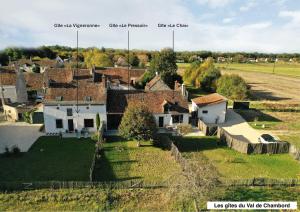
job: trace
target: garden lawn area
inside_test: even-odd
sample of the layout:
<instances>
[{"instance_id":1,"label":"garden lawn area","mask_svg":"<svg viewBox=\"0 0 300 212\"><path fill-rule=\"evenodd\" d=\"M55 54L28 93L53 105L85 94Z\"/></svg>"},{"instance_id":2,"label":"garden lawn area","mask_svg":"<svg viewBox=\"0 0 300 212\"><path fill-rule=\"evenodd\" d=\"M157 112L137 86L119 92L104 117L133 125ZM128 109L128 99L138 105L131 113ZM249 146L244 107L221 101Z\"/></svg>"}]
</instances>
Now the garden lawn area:
<instances>
[{"instance_id":1,"label":"garden lawn area","mask_svg":"<svg viewBox=\"0 0 300 212\"><path fill-rule=\"evenodd\" d=\"M220 68L231 70L238 70L245 71L258 72L269 73L273 73L273 68L274 64L272 63L228 63L230 64L224 63L215 63L216 66ZM300 77L300 64L298 63L276 63L275 65L275 69L274 74L277 74L291 76L295 76Z\"/></svg>"},{"instance_id":2,"label":"garden lawn area","mask_svg":"<svg viewBox=\"0 0 300 212\"><path fill-rule=\"evenodd\" d=\"M142 142L142 147L137 147L137 142L133 141L127 141L120 137L107 137L106 143L104 145L104 156L98 165L97 163L96 179L99 181L119 181L139 179L149 183L160 183L170 178L171 176L179 174L181 170L179 166L172 157L169 151L165 151L159 148L152 146L150 142Z\"/></svg>"},{"instance_id":3,"label":"garden lawn area","mask_svg":"<svg viewBox=\"0 0 300 212\"><path fill-rule=\"evenodd\" d=\"M183 137L176 139L179 150L180 150L185 158L190 159L188 158L203 160L204 157L211 162L216 167L221 179L247 179L263 177L264 178L296 178L300 177L300 163L292 158L289 154L278 154L272 155L264 154L248 155L240 153L225 146L217 146L217 137Z\"/></svg>"},{"instance_id":4,"label":"garden lawn area","mask_svg":"<svg viewBox=\"0 0 300 212\"><path fill-rule=\"evenodd\" d=\"M66 138L62 139L58 137L48 137L44 136L39 138L31 147L28 152L19 154L21 155L6 157L4 154L0 155L0 177L1 181L20 181L24 182L41 181L89 181L89 173L95 148L95 142L89 139Z\"/></svg>"}]
</instances>

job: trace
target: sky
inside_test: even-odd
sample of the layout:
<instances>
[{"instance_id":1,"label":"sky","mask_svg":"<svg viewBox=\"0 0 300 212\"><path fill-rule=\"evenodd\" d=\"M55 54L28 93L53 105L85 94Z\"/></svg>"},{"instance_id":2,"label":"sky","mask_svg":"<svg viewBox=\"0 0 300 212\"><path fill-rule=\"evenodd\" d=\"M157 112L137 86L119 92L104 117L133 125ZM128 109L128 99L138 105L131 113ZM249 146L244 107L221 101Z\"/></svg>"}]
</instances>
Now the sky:
<instances>
[{"instance_id":1,"label":"sky","mask_svg":"<svg viewBox=\"0 0 300 212\"><path fill-rule=\"evenodd\" d=\"M125 24L129 23L138 24L147 24L149 28L130 28L130 49L138 49L157 50L172 46L172 30L174 30L174 46L176 51L189 50L203 50L232 52L237 51L277 53L285 52L290 53L300 53L300 0L294 0L105 0L28 0L24 1L20 0L0 0L1 11L0 16L0 49L13 46L34 47L45 45L62 45L76 47L76 31L79 30L79 47L127 48L127 28L109 28L108 24ZM67 24L101 24L100 28L89 29L85 28L78 29L74 28L54 28L56 23ZM160 28L156 26L160 23L169 24L188 24L188 28Z\"/></svg>"}]
</instances>

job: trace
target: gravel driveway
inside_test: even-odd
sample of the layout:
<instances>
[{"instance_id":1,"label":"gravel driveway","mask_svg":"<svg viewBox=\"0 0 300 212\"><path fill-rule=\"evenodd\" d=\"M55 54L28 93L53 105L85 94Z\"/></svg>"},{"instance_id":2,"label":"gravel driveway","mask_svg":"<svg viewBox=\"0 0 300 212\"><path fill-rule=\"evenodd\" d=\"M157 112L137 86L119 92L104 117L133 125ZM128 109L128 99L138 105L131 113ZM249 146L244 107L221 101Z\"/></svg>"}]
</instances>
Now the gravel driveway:
<instances>
[{"instance_id":1,"label":"gravel driveway","mask_svg":"<svg viewBox=\"0 0 300 212\"><path fill-rule=\"evenodd\" d=\"M30 125L26 123L11 123L5 122L1 123L0 124L0 153L3 153L5 147L10 147L14 145L18 146L22 152L26 152L37 139L38 138L44 134L38 131L41 125Z\"/></svg>"},{"instance_id":2,"label":"gravel driveway","mask_svg":"<svg viewBox=\"0 0 300 212\"><path fill-rule=\"evenodd\" d=\"M226 123L219 125L221 127L229 133L229 134L234 135L239 139L242 140L252 143L258 143L258 139L261 134L260 132L254 129L238 114L231 109L229 109L227 110L226 119Z\"/></svg>"}]
</instances>

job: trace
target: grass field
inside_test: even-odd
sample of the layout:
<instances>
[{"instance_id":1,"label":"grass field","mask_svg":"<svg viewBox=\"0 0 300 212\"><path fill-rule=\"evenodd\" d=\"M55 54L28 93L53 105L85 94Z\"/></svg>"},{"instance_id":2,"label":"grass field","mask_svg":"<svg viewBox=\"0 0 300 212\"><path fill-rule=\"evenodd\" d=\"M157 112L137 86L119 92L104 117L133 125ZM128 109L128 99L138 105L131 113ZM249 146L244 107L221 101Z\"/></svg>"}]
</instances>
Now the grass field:
<instances>
[{"instance_id":1,"label":"grass field","mask_svg":"<svg viewBox=\"0 0 300 212\"><path fill-rule=\"evenodd\" d=\"M36 211L76 211L109 211L113 210L124 211L185 211L182 206L175 207L176 203L172 202L172 199L166 195L167 189L130 189L114 190L92 189L69 189L53 190L41 189L43 190L26 191L10 193L0 193L0 211L32 211L33 209ZM261 188L252 188L220 188L213 199L209 199L212 201L218 200L225 201L295 201L300 202L300 188L269 188L265 187ZM206 209L205 203L203 201L201 209ZM192 210L194 208L190 206Z\"/></svg>"},{"instance_id":2,"label":"grass field","mask_svg":"<svg viewBox=\"0 0 300 212\"><path fill-rule=\"evenodd\" d=\"M120 137L108 137L107 141L104 145L104 155L97 169L97 181L118 181L136 179L140 179L145 182L154 183L159 183L165 181L170 177L179 173L180 169L179 165L173 159L168 151L164 151L159 148L154 147L148 142L142 142L142 147L137 147L137 142L133 141L126 141Z\"/></svg>"},{"instance_id":3,"label":"grass field","mask_svg":"<svg viewBox=\"0 0 300 212\"><path fill-rule=\"evenodd\" d=\"M202 160L205 158L211 162L217 169L221 178L228 179L247 179L260 177L269 178L295 178L300 177L300 166L299 162L295 160L288 154L283 154L269 155L265 154L255 155L246 155L233 150L225 146L217 146L217 137L183 137L178 142L178 146L184 157Z\"/></svg>"},{"instance_id":4,"label":"grass field","mask_svg":"<svg viewBox=\"0 0 300 212\"><path fill-rule=\"evenodd\" d=\"M70 138L61 140L57 137L40 137L33 145L28 152L22 153L18 156L5 157L4 154L0 155L0 177L1 181L26 181L24 182L39 181L61 180L70 181L85 181L89 180L89 171L96 143L89 139L84 139Z\"/></svg>"},{"instance_id":5,"label":"grass field","mask_svg":"<svg viewBox=\"0 0 300 212\"><path fill-rule=\"evenodd\" d=\"M216 66L221 68L223 69L238 70L247 71L258 72L269 73L273 73L273 70L274 64L272 63L232 63L228 64L222 63L216 63ZM277 74L291 76L295 76L300 77L300 64L290 63L276 63L275 65L274 74Z\"/></svg>"},{"instance_id":6,"label":"grass field","mask_svg":"<svg viewBox=\"0 0 300 212\"><path fill-rule=\"evenodd\" d=\"M249 71L253 72L272 73L273 73L273 69L274 65L273 63L228 63L230 64L224 63L215 63L216 66L222 69L233 70ZM274 74L284 75L289 76L295 76L300 77L300 64L296 63L276 63L275 66ZM185 69L189 67L191 65L188 63L177 63L178 68L181 69Z\"/></svg>"}]
</instances>

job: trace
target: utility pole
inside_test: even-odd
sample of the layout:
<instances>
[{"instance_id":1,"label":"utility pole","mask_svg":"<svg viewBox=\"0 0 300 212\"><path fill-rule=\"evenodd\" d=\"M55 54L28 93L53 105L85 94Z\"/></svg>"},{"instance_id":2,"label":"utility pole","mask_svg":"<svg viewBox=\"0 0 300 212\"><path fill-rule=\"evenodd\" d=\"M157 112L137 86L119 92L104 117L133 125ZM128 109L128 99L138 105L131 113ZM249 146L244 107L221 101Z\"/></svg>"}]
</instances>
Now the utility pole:
<instances>
[{"instance_id":1,"label":"utility pole","mask_svg":"<svg viewBox=\"0 0 300 212\"><path fill-rule=\"evenodd\" d=\"M273 71L272 71L274 75L275 71L276 58L273 65Z\"/></svg>"}]
</instances>

